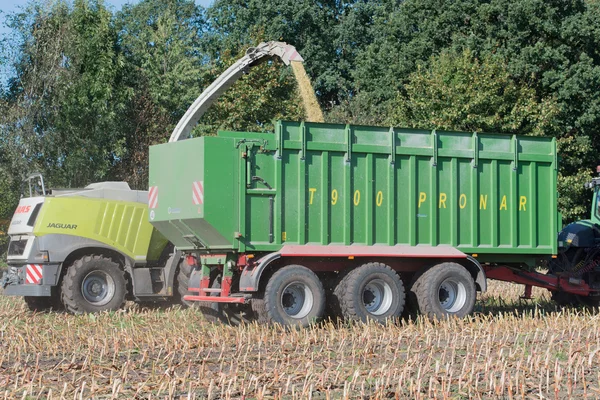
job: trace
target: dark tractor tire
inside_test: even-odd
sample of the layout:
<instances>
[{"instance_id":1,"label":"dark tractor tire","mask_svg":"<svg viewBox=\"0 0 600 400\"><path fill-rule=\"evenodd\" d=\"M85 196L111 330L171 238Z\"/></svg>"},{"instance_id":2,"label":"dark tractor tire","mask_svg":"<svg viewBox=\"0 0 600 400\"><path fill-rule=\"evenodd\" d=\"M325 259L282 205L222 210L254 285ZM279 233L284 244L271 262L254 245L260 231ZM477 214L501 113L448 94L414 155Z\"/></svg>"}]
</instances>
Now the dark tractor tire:
<instances>
[{"instance_id":1,"label":"dark tractor tire","mask_svg":"<svg viewBox=\"0 0 600 400\"><path fill-rule=\"evenodd\" d=\"M264 294L264 308L261 315L260 307L253 308L259 313L258 319L286 326L306 327L323 317L325 306L325 294L323 286L318 277L308 268L298 265L289 265L275 272L267 283Z\"/></svg>"},{"instance_id":2,"label":"dark tractor tire","mask_svg":"<svg viewBox=\"0 0 600 400\"><path fill-rule=\"evenodd\" d=\"M240 304L231 304L210 302L186 301L182 299L186 295L197 295L197 292L192 292L188 290L189 281L193 268L189 266L186 262L182 262L179 269L178 278L178 291L182 304L187 307L198 309L202 314L206 321L213 323L226 323L236 325L250 322L253 316L250 305ZM210 279L210 287L213 289L221 289L221 275L219 270L212 269ZM218 296L218 293L213 292L209 296ZM234 290L235 284L232 287Z\"/></svg>"},{"instance_id":3,"label":"dark tractor tire","mask_svg":"<svg viewBox=\"0 0 600 400\"><path fill-rule=\"evenodd\" d=\"M52 287L51 292L51 296L47 297L47 296L42 297L32 296L24 296L24 301L30 311L36 312L59 311L64 309L63 305L60 298L59 287Z\"/></svg>"},{"instance_id":4,"label":"dark tractor tire","mask_svg":"<svg viewBox=\"0 0 600 400\"><path fill-rule=\"evenodd\" d=\"M406 298L403 282L395 271L385 264L377 263L368 263L350 271L339 283L334 290L334 296L344 318L365 322L372 320L384 324L387 320L399 318L404 310Z\"/></svg>"},{"instance_id":5,"label":"dark tractor tire","mask_svg":"<svg viewBox=\"0 0 600 400\"><path fill-rule=\"evenodd\" d=\"M404 312L403 317L407 319L415 320L418 316L419 311L418 300L415 294L417 282L420 276L426 271L422 270L413 274L410 280L409 287L408 285L407 290L406 303Z\"/></svg>"},{"instance_id":6,"label":"dark tractor tire","mask_svg":"<svg viewBox=\"0 0 600 400\"><path fill-rule=\"evenodd\" d=\"M242 324L249 323L255 318L251 308L250 304L240 304L209 302L196 302L198 309L202 312L204 317L210 322L217 323L224 323L237 326ZM216 289L221 289L222 276L215 270L218 274L213 279L211 276L211 288ZM237 287L235 277L232 283L232 287L233 291ZM218 293L211 293L210 296L218 296Z\"/></svg>"},{"instance_id":7,"label":"dark tractor tire","mask_svg":"<svg viewBox=\"0 0 600 400\"><path fill-rule=\"evenodd\" d=\"M266 308L266 304L264 298L264 294L262 296L257 294L257 297L253 297L250 302L251 308L254 314L256 322L261 325L269 323L269 317Z\"/></svg>"},{"instance_id":8,"label":"dark tractor tire","mask_svg":"<svg viewBox=\"0 0 600 400\"><path fill-rule=\"evenodd\" d=\"M579 296L574 294L563 292L555 291L551 291L551 300L556 303L560 307L565 307L578 306L580 303Z\"/></svg>"},{"instance_id":9,"label":"dark tractor tire","mask_svg":"<svg viewBox=\"0 0 600 400\"><path fill-rule=\"evenodd\" d=\"M197 294L198 293L188 291L190 277L193 270L193 266L188 265L184 258L179 264L177 276L177 293L181 304L186 307L195 307L197 302L192 302L184 300L184 296Z\"/></svg>"},{"instance_id":10,"label":"dark tractor tire","mask_svg":"<svg viewBox=\"0 0 600 400\"><path fill-rule=\"evenodd\" d=\"M441 320L451 317L456 317L461 318L470 314L473 310L476 298L476 290L473 278L469 272L460 264L452 263L442 263L430 268L420 275L411 289L417 301L419 312L427 317L431 320Z\"/></svg>"},{"instance_id":11,"label":"dark tractor tire","mask_svg":"<svg viewBox=\"0 0 600 400\"><path fill-rule=\"evenodd\" d=\"M69 266L63 280L61 289L62 293L62 301L68 311L75 314L92 313L118 310L124 306L127 293L127 282L123 269L110 258L100 255L88 255L77 260Z\"/></svg>"},{"instance_id":12,"label":"dark tractor tire","mask_svg":"<svg viewBox=\"0 0 600 400\"><path fill-rule=\"evenodd\" d=\"M550 273L573 272L574 269L578 267L580 263L584 263L587 256L586 254L587 250L586 248L578 248L574 247L560 253L558 257L552 260L549 267ZM551 291L551 300L561 307L571 307L582 306L594 309L600 307L600 296L598 295L586 296L563 292Z\"/></svg>"}]
</instances>

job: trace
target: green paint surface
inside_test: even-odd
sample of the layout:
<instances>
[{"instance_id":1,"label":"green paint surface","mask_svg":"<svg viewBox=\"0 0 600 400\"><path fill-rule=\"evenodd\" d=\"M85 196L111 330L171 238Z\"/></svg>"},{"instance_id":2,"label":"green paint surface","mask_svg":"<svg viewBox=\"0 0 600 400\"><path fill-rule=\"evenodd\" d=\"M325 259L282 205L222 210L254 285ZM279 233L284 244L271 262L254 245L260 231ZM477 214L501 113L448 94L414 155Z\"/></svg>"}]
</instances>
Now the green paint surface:
<instances>
[{"instance_id":1,"label":"green paint surface","mask_svg":"<svg viewBox=\"0 0 600 400\"><path fill-rule=\"evenodd\" d=\"M150 222L181 249L219 249L231 251L277 251L283 244L450 245L470 254L490 255L500 261L511 255L529 256L555 254L558 223L556 186L557 172L556 144L553 138L434 131L294 122L277 122L275 133L219 132L218 136L193 139L150 147L150 186L158 186L159 203ZM203 182L204 196L202 205L194 204L192 191L195 180Z\"/></svg>"},{"instance_id":2,"label":"green paint surface","mask_svg":"<svg viewBox=\"0 0 600 400\"><path fill-rule=\"evenodd\" d=\"M73 196L74 197L47 197L36 220L33 233L37 236L42 236L50 234L63 234L83 237L98 241L112 247L135 260L157 260L167 242L164 236L154 229L148 222L148 207L143 203L120 201Z\"/></svg>"}]
</instances>

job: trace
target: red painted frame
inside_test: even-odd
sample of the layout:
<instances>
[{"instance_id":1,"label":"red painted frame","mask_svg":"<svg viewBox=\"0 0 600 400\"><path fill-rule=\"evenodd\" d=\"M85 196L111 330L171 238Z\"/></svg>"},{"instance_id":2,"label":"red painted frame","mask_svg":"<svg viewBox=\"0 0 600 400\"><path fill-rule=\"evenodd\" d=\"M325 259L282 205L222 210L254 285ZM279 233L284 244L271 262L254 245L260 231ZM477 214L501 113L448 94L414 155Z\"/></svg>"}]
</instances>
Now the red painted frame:
<instances>
[{"instance_id":1,"label":"red painted frame","mask_svg":"<svg viewBox=\"0 0 600 400\"><path fill-rule=\"evenodd\" d=\"M524 297L531 296L531 292L528 286L535 286L545 288L554 291L560 291L585 296L589 295L592 290L583 280L573 281L569 277L541 274L541 273L516 270L505 266L483 266L488 279L492 279L526 285L526 292Z\"/></svg>"}]
</instances>

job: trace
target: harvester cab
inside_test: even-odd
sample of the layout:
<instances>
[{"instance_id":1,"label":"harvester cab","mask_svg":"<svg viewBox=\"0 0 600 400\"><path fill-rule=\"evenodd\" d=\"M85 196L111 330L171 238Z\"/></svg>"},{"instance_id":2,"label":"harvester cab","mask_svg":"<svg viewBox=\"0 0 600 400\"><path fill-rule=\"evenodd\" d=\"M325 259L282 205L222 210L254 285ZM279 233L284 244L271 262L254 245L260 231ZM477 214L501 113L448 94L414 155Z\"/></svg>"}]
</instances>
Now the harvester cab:
<instances>
[{"instance_id":1,"label":"harvester cab","mask_svg":"<svg viewBox=\"0 0 600 400\"><path fill-rule=\"evenodd\" d=\"M44 181L42 174L40 172L31 174L23 180L22 184L21 197L31 197L46 196L46 191Z\"/></svg>"},{"instance_id":2,"label":"harvester cab","mask_svg":"<svg viewBox=\"0 0 600 400\"><path fill-rule=\"evenodd\" d=\"M21 199L10 223L7 233L12 237L16 235L26 235L32 232L35 221L44 201L44 198L47 194L42 173L33 173L28 176L22 181L21 190ZM22 241L13 241L11 238L11 245L15 247L15 243L22 243ZM14 250L9 247L9 255Z\"/></svg>"},{"instance_id":3,"label":"harvester cab","mask_svg":"<svg viewBox=\"0 0 600 400\"><path fill-rule=\"evenodd\" d=\"M600 224L600 198L599 194L600 182L600 177L596 177L592 181L585 184L585 187L594 191L592 205L592 209L591 218L596 224ZM600 173L600 165L598 169Z\"/></svg>"}]
</instances>

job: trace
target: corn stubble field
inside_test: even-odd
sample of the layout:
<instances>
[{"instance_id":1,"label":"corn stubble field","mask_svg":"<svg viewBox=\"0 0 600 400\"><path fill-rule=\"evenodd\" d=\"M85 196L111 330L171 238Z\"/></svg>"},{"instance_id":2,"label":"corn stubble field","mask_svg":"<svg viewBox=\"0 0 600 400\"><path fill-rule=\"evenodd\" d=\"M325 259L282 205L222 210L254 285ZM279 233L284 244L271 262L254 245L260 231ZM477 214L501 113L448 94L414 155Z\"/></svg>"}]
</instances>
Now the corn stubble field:
<instances>
[{"instance_id":1,"label":"corn stubble field","mask_svg":"<svg viewBox=\"0 0 600 400\"><path fill-rule=\"evenodd\" d=\"M434 324L421 319L383 326L375 324L334 324L326 322L308 329L290 330L253 324L236 327L206 323L197 310L175 307L168 309L145 309L133 304L123 311L98 315L74 316L57 312L35 314L28 312L20 298L0 298L0 398L208 398L213 399L332 398L600 398L600 315L578 307L557 310L543 290L534 290L537 301L520 301L521 287L492 281L489 291L478 299L475 315L470 319L445 321Z\"/></svg>"}]
</instances>

